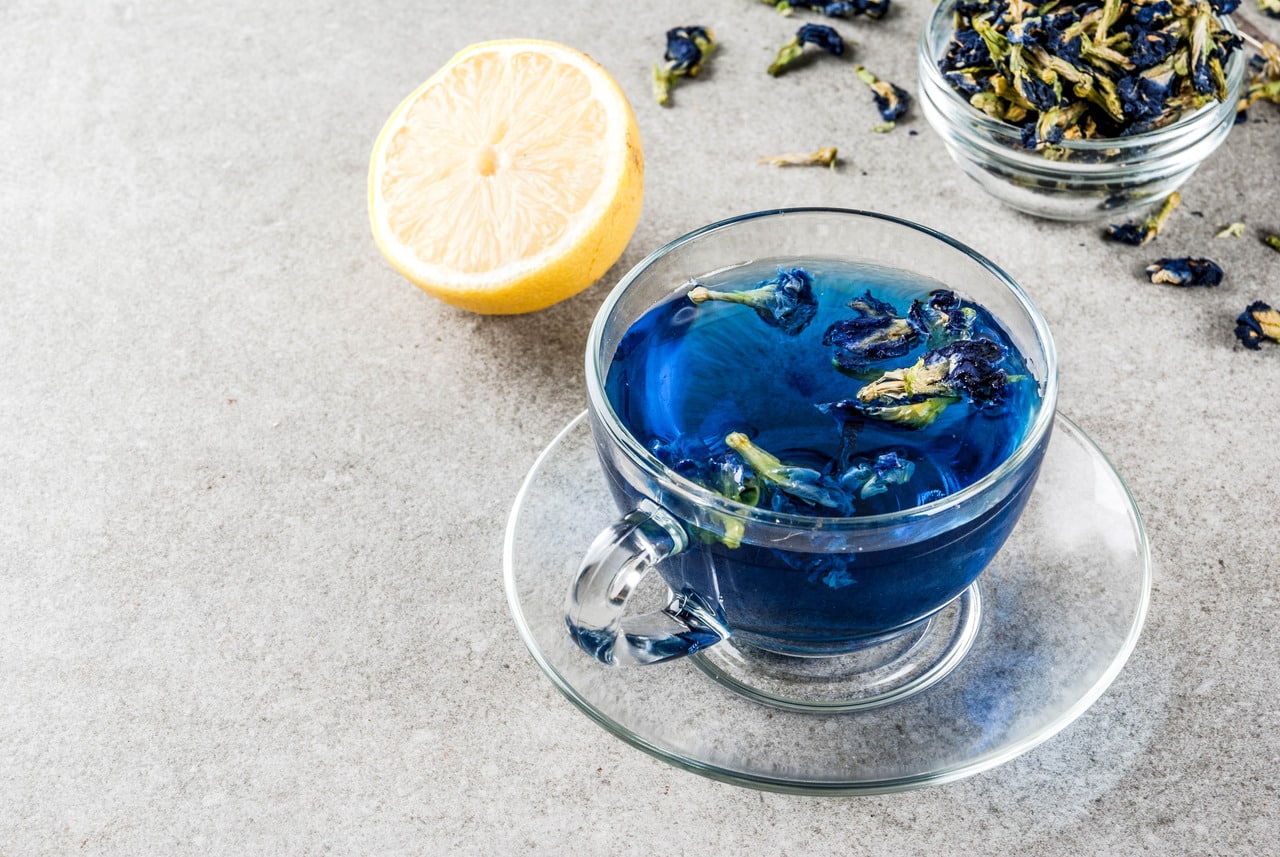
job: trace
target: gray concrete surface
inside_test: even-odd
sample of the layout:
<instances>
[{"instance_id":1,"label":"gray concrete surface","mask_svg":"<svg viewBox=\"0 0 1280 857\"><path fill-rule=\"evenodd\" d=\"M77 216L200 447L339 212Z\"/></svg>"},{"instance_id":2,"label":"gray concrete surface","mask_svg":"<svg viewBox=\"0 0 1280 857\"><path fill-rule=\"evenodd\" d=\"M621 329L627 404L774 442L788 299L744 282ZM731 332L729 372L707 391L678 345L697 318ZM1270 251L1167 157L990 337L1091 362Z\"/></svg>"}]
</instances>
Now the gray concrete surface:
<instances>
[{"instance_id":1,"label":"gray concrete surface","mask_svg":"<svg viewBox=\"0 0 1280 857\"><path fill-rule=\"evenodd\" d=\"M1269 854L1280 846L1276 559L1280 349L1245 352L1232 339L1233 317L1254 298L1280 305L1280 257L1254 239L1213 239L1215 226L1237 219L1280 232L1280 112L1260 107L1185 188L1185 202L1153 249L1107 246L1094 228L1032 221L978 194L918 114L889 135L871 134L872 106L844 69L819 64L774 82L761 69L793 28L757 2L553 3L8 2L0 7L0 249L0 854L888 854ZM584 404L580 360L590 319L613 281L651 249L695 226L749 209L806 204L868 207L927 223L981 249L1026 286L1051 322L1062 358L1061 408L1097 440L1130 483L1149 524L1157 575L1150 619L1133 658L1103 699L1060 735L1015 761L962 782L894 796L821 800L756 792L677 771L612 738L563 699L526 654L509 615L501 583L501 534L518 485L538 452ZM645 214L625 256L600 284L556 308L525 317L479 318L434 302L396 275L374 249L365 217L365 159L386 114L409 91L467 42L510 35L560 39L590 52L616 75L636 106L648 163ZM858 57L887 78L914 87L915 40L929 4L900 0L886 21L845 23ZM670 25L709 24L724 42L705 79L677 89L673 110L650 102L649 71ZM1215 255L1229 276L1214 292L1152 287L1139 274L1151 255ZM837 172L761 168L757 156L837 144L846 162Z\"/></svg>"}]
</instances>

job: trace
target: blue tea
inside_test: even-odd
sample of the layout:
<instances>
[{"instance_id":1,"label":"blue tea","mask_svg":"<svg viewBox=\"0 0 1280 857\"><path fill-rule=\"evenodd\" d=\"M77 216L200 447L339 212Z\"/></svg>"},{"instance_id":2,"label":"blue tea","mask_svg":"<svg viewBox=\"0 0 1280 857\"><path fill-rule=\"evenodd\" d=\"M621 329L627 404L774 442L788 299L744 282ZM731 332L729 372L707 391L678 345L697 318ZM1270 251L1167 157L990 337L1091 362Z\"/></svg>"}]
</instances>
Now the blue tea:
<instances>
[{"instance_id":1,"label":"blue tea","mask_svg":"<svg viewBox=\"0 0 1280 857\"><path fill-rule=\"evenodd\" d=\"M611 406L630 433L673 473L765 515L845 519L869 518L937 503L992 472L1021 444L1040 403L1039 387L1008 336L987 310L936 284L895 271L846 263L816 262L801 264L760 264L733 269L732 281L697 287L650 310L625 332L610 363L605 388ZM782 653L818 655L849 651L891 636L930 614L967 587L1004 542L1029 494L1036 470L1032 466L999 502L938 532L905 532L890 545L865 550L855 540L833 552L798 551L755 539L731 520L704 527L690 524L691 547L657 567L674 592L716 593L715 605L736 639ZM616 496L624 506L635 502L618 472L609 472Z\"/></svg>"}]
</instances>

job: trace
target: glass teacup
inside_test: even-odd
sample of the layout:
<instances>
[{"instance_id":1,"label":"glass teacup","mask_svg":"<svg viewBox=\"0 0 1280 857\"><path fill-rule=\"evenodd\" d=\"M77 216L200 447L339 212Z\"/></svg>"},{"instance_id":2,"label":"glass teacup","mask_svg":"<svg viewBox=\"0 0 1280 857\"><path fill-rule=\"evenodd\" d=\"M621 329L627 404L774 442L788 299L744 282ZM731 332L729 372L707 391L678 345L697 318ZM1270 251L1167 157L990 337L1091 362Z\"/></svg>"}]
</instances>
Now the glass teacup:
<instances>
[{"instance_id":1,"label":"glass teacup","mask_svg":"<svg viewBox=\"0 0 1280 857\"><path fill-rule=\"evenodd\" d=\"M795 209L751 214L702 228L659 249L627 274L602 305L590 332L586 360L590 421L597 452L621 516L589 548L566 600L566 624L583 650L607 664L650 664L696 653L699 666L741 692L778 704L858 707L893 700L935 682L960 660L975 634L981 610L975 581L1012 531L1033 487L1052 427L1057 393L1056 357L1046 322L1019 286L991 262L941 233L898 219L872 213L831 209ZM799 514L745 505L702 486L663 464L623 421L606 392L607 372L625 332L652 307L686 295L693 279L731 279L734 270L764 260L781 266L844 261L900 272L942 285L987 310L1022 357L1038 394L1024 416L1023 438L992 470L956 492L897 512L848 517ZM648 612L628 610L628 600L649 570L656 570L670 591L667 606ZM839 586L830 585L833 572L842 575Z\"/></svg>"}]
</instances>

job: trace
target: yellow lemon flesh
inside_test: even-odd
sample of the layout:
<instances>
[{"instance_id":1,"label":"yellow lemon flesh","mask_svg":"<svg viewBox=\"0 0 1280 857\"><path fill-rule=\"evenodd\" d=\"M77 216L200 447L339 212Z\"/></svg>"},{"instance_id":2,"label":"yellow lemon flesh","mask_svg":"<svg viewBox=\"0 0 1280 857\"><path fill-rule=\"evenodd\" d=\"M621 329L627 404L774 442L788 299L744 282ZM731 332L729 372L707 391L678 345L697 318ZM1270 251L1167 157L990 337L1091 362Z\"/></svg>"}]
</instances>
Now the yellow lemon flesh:
<instances>
[{"instance_id":1,"label":"yellow lemon flesh","mask_svg":"<svg viewBox=\"0 0 1280 857\"><path fill-rule=\"evenodd\" d=\"M643 198L643 159L636 119L622 90L604 68L581 52L551 41L510 40L480 43L465 48L407 98L388 119L374 147L369 176L369 206L373 233L379 249L397 270L428 293L452 305L480 313L509 314L539 310L574 295L598 280L622 253L638 222Z\"/></svg>"}]
</instances>

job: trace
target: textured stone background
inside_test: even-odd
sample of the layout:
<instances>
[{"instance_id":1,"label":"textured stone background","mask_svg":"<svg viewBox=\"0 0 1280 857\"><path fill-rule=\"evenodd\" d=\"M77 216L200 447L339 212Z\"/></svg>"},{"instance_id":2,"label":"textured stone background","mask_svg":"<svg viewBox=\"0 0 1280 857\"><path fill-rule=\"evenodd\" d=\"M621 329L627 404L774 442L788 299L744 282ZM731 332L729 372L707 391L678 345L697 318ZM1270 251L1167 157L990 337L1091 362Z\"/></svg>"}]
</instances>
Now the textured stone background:
<instances>
[{"instance_id":1,"label":"textured stone background","mask_svg":"<svg viewBox=\"0 0 1280 857\"><path fill-rule=\"evenodd\" d=\"M794 27L757 2L491 2L8 2L0 10L0 187L0 854L376 853L861 854L1267 853L1279 844L1276 561L1280 348L1248 353L1232 339L1233 317L1254 298L1280 305L1280 257L1254 239L1214 240L1216 226L1238 219L1279 232L1280 112L1259 107L1184 189L1184 203L1153 250L1105 245L1094 227L1040 223L998 206L961 175L919 114L882 136L865 91L840 64L821 63L773 82L762 68ZM1016 761L965 781L897 796L816 800L744 790L676 770L612 738L561 697L528 656L512 624L501 585L501 534L518 485L538 452L584 404L581 358L589 323L612 282L650 250L695 226L752 209L803 204L872 208L929 224L982 250L1026 286L1050 320L1062 359L1061 407L1103 447L1129 482L1149 525L1157 574L1149 622L1133 658L1103 699L1064 732ZM630 248L604 281L569 302L528 317L478 318L436 303L399 278L376 253L365 216L365 162L381 122L402 97L467 42L513 35L559 39L588 51L616 75L636 106L648 160L645 212ZM914 89L916 38L930 4L898 0L889 19L842 24L860 61ZM651 103L648 78L668 26L709 24L724 42L705 79L677 89L673 110ZM1139 274L1151 255L1214 254L1229 272L1218 291L1152 287ZM769 170L756 157L836 144L845 160L839 171Z\"/></svg>"}]
</instances>

